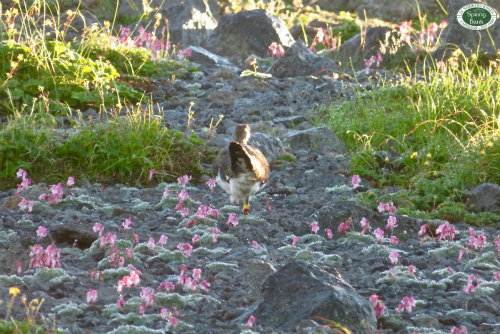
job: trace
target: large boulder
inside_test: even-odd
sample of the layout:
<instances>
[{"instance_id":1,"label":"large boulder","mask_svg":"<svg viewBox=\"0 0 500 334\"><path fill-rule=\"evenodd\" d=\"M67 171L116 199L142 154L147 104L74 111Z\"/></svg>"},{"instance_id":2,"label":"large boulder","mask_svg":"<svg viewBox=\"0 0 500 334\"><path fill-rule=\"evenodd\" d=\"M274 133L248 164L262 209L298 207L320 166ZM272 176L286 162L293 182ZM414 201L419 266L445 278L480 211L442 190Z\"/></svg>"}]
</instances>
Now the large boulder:
<instances>
[{"instance_id":1,"label":"large boulder","mask_svg":"<svg viewBox=\"0 0 500 334\"><path fill-rule=\"evenodd\" d=\"M333 72L338 72L342 70L339 65L330 59L318 55L312 52L305 44L302 40L298 40L286 51L284 55L275 62L268 71L270 73L275 77L283 78L284 77L291 77L313 75L321 73L324 74L330 74Z\"/></svg>"},{"instance_id":2,"label":"large boulder","mask_svg":"<svg viewBox=\"0 0 500 334\"><path fill-rule=\"evenodd\" d=\"M240 66L244 65L246 59L253 54L261 57L265 57L268 51L269 46L274 42L280 44L284 47L290 47L294 41L290 33L281 19L268 13L263 10L253 10L251 11L242 11L235 14L226 15L221 18L217 27L209 37L203 42L202 46L216 54L227 57L230 61Z\"/></svg>"},{"instance_id":3,"label":"large boulder","mask_svg":"<svg viewBox=\"0 0 500 334\"><path fill-rule=\"evenodd\" d=\"M442 31L442 46L434 54L434 58L447 58L450 53L446 50L451 49L460 48L464 53L469 54L478 50L482 53L492 56L497 54L500 43L500 25L498 21L491 27L487 30L470 30L460 25L457 18L458 11L464 6L473 3L479 3L481 2L466 0L451 0L447 9L448 15L447 20L449 25ZM486 3L497 10L497 14L500 10L500 0L489 0Z\"/></svg>"},{"instance_id":4,"label":"large boulder","mask_svg":"<svg viewBox=\"0 0 500 334\"><path fill-rule=\"evenodd\" d=\"M495 184L491 183L483 183L472 190L469 199L468 205L471 210L475 212L491 212L500 213L500 185Z\"/></svg>"},{"instance_id":5,"label":"large boulder","mask_svg":"<svg viewBox=\"0 0 500 334\"><path fill-rule=\"evenodd\" d=\"M328 267L312 265L300 262L291 262L267 278L262 287L262 300L255 313L260 325L279 329L289 333L308 320L314 320L314 317L319 317L333 321L349 329L354 333L371 333L375 331L377 323L373 309L367 299L361 296L345 281L341 277L337 271Z\"/></svg>"}]
</instances>

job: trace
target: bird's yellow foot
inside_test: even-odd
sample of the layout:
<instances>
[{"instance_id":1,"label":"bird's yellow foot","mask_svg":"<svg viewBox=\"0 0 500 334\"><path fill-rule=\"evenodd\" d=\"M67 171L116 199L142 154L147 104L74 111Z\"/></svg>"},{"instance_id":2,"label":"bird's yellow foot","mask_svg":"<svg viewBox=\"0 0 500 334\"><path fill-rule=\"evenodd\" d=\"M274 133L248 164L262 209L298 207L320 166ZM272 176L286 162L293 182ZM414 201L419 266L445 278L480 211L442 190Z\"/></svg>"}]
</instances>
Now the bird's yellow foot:
<instances>
[{"instance_id":1,"label":"bird's yellow foot","mask_svg":"<svg viewBox=\"0 0 500 334\"><path fill-rule=\"evenodd\" d=\"M249 213L249 206L250 208L249 204L244 204L243 207L243 214L248 215Z\"/></svg>"}]
</instances>

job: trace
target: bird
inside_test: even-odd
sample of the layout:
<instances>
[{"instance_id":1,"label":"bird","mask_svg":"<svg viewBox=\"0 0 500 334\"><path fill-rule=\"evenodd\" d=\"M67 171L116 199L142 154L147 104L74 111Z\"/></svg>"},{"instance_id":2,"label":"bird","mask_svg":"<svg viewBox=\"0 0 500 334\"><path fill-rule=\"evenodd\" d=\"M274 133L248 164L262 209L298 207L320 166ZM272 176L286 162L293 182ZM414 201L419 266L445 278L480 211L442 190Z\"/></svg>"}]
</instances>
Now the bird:
<instances>
[{"instance_id":1,"label":"bird","mask_svg":"<svg viewBox=\"0 0 500 334\"><path fill-rule=\"evenodd\" d=\"M232 139L228 146L222 149L218 154L212 166L212 171L217 183L225 192L229 194L231 204L238 204L243 201L243 214L248 214L250 207L249 201L251 196L259 191L265 184L269 177L269 164L266 158L260 150L248 144L248 141L251 135L251 131L248 124L237 124L234 131Z\"/></svg>"}]
</instances>

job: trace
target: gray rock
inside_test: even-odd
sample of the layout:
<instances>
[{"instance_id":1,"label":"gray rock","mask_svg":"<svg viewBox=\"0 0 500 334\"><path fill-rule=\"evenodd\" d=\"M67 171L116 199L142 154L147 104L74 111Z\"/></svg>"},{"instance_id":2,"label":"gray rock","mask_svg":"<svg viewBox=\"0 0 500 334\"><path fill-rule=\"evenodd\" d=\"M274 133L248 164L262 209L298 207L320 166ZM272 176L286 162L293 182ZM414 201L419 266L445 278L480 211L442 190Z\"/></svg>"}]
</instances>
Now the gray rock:
<instances>
[{"instance_id":1,"label":"gray rock","mask_svg":"<svg viewBox=\"0 0 500 334\"><path fill-rule=\"evenodd\" d=\"M284 142L291 147L292 151L296 151L302 149L310 149L319 151L322 153L336 152L337 153L345 153L347 149L346 145L337 137L329 127L323 126L318 128L313 128L305 130L294 130L290 131L284 135Z\"/></svg>"},{"instance_id":2,"label":"gray rock","mask_svg":"<svg viewBox=\"0 0 500 334\"><path fill-rule=\"evenodd\" d=\"M274 76L282 78L285 77L291 77L324 74L330 74L341 70L340 66L330 59L322 57L314 53L307 47L303 41L298 40L286 51L284 55L275 62L268 71L270 73Z\"/></svg>"},{"instance_id":3,"label":"gray rock","mask_svg":"<svg viewBox=\"0 0 500 334\"><path fill-rule=\"evenodd\" d=\"M490 183L483 183L472 190L469 199L468 206L472 211L477 212L491 212L500 213L500 186L496 184Z\"/></svg>"},{"instance_id":4,"label":"gray rock","mask_svg":"<svg viewBox=\"0 0 500 334\"><path fill-rule=\"evenodd\" d=\"M285 26L284 22L279 18L270 14L263 10L255 10L251 11L242 11L235 14L226 15L222 17L217 27L213 32L202 44L203 47L219 55L226 57L232 62L240 66L244 65L245 59L252 54L262 57L266 56L269 45L275 42L280 44L284 47L290 47L293 43L293 38Z\"/></svg>"},{"instance_id":5,"label":"gray rock","mask_svg":"<svg viewBox=\"0 0 500 334\"><path fill-rule=\"evenodd\" d=\"M346 282L341 278L340 273L333 269L299 262L291 262L281 268L265 281L262 289L263 299L256 311L256 316L262 326L270 326L284 330L290 330L294 328L302 321L318 316L335 321L357 333L374 331L376 327L376 321L373 309L367 299L362 297Z\"/></svg>"},{"instance_id":6,"label":"gray rock","mask_svg":"<svg viewBox=\"0 0 500 334\"><path fill-rule=\"evenodd\" d=\"M215 65L219 67L228 69L235 73L240 71L240 69L229 61L229 60L223 57L217 55L201 47L195 46L189 46L189 48L192 52L190 60L202 64L206 64Z\"/></svg>"},{"instance_id":7,"label":"gray rock","mask_svg":"<svg viewBox=\"0 0 500 334\"><path fill-rule=\"evenodd\" d=\"M458 11L464 6L473 3L481 3L476 1L462 0L451 0L447 9L448 15L447 20L449 25L443 30L442 37L442 45L434 54L434 58L447 58L450 53L445 51L449 48L454 48L458 47L467 54L478 50L483 53L493 56L497 53L500 42L500 24L496 23L486 31L486 30L475 31L467 29L461 26L458 21L457 16ZM500 10L500 0L491 0L486 2L498 11ZM491 43L493 39L494 44ZM491 33L491 39L489 35Z\"/></svg>"},{"instance_id":8,"label":"gray rock","mask_svg":"<svg viewBox=\"0 0 500 334\"><path fill-rule=\"evenodd\" d=\"M338 49L338 51L333 53L333 57L338 61L344 69L351 69L351 64L357 69L365 67L364 59L368 59L372 56L376 56L379 51L382 55L383 59L382 63L387 60L387 58L390 54L390 49L394 49L397 44L398 46L398 32L387 27L373 27L367 29L363 42L359 33L342 44Z\"/></svg>"}]
</instances>

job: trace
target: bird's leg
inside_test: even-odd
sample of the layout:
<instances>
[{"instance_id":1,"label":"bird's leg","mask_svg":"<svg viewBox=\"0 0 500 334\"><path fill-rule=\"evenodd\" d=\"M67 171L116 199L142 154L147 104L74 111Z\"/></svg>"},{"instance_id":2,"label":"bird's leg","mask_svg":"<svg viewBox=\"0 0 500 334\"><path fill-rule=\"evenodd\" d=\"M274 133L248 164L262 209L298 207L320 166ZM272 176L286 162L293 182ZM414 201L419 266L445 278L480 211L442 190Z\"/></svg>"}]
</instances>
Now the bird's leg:
<instances>
[{"instance_id":1,"label":"bird's leg","mask_svg":"<svg viewBox=\"0 0 500 334\"><path fill-rule=\"evenodd\" d=\"M249 203L249 197L246 197L244 201L243 208L243 214L248 215L249 213L250 206Z\"/></svg>"}]
</instances>

